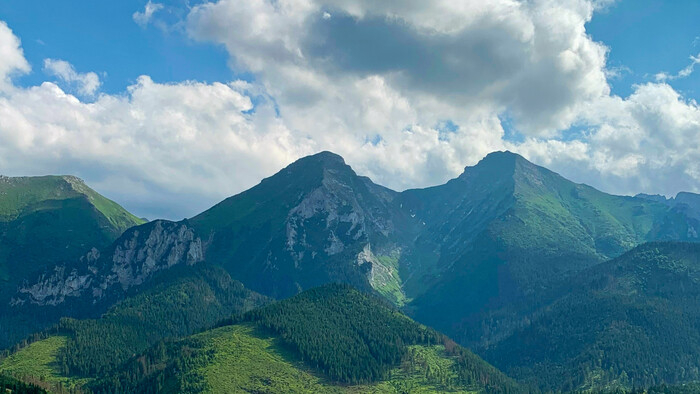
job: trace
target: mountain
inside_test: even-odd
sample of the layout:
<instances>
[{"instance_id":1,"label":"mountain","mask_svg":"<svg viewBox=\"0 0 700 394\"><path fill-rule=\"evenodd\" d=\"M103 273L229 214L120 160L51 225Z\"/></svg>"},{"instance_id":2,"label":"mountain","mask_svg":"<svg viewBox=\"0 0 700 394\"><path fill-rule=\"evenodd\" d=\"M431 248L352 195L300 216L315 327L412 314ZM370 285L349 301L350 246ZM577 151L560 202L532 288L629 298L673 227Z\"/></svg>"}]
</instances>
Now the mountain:
<instances>
[{"instance_id":1,"label":"mountain","mask_svg":"<svg viewBox=\"0 0 700 394\"><path fill-rule=\"evenodd\" d=\"M693 194L678 195L672 203L662 198L613 196L581 184L576 184L511 152L495 152L444 185L398 193L372 183L368 178L357 175L338 155L326 152L300 159L249 190L229 198L197 216L178 222L158 220L130 228L108 246L90 251L71 262L21 284L13 297L14 310L33 315L96 317L137 289L149 289L155 277L181 267L195 267L204 263L222 268L247 288L271 298L282 299L327 283L340 282L369 293L380 294L420 323L434 327L486 357L535 321L546 309L565 295L573 279L647 241L698 241ZM503 365L528 380L530 375L515 371L517 366ZM572 360L559 360L563 366Z\"/></svg>"},{"instance_id":2,"label":"mountain","mask_svg":"<svg viewBox=\"0 0 700 394\"><path fill-rule=\"evenodd\" d=\"M99 380L87 386L95 392L104 392L119 388L118 392L254 392L258 393L295 392L478 392L529 392L468 351L459 347L442 335L414 322L379 299L359 292L346 285L328 285L303 292L291 298L235 317L220 327L178 341L161 343L142 355L137 356L117 375Z\"/></svg>"},{"instance_id":3,"label":"mountain","mask_svg":"<svg viewBox=\"0 0 700 394\"><path fill-rule=\"evenodd\" d=\"M277 298L288 297L306 289L330 282L344 282L366 290L378 291L399 304L403 299L397 271L399 255L407 238L402 233L417 226L392 203L397 193L372 183L368 178L358 176L340 157L327 151L299 160L251 189L227 199L196 217L178 222L158 220L131 228L111 245L99 251L87 255L70 270L52 272L21 288L16 296L19 303L47 307L58 305L107 305L123 297L124 292L149 280L155 273L179 265L192 265L205 261L222 267L252 290Z\"/></svg>"},{"instance_id":4,"label":"mountain","mask_svg":"<svg viewBox=\"0 0 700 394\"><path fill-rule=\"evenodd\" d=\"M283 298L322 284L339 281L365 289L398 286L394 277L395 261L400 251L402 239L398 231L408 221L392 203L397 193L373 183L368 178L358 176L339 156L329 152L323 152L299 160L251 189L224 201L188 221L203 239L208 239L207 258L216 261L252 289L277 298Z\"/></svg>"},{"instance_id":5,"label":"mountain","mask_svg":"<svg viewBox=\"0 0 700 394\"><path fill-rule=\"evenodd\" d=\"M672 384L700 380L700 244L667 242L644 244L617 258L585 270L570 280L555 299L536 313L531 315L529 324L483 352L485 358L514 377L538 384L544 389L559 389L566 390L608 387L644 387L664 383Z\"/></svg>"},{"instance_id":6,"label":"mountain","mask_svg":"<svg viewBox=\"0 0 700 394\"><path fill-rule=\"evenodd\" d=\"M107 247L128 228L143 222L112 201L107 199L85 185L80 179L70 176L23 177L15 178L0 176L0 317L0 348L13 343L30 332L42 327L33 322L14 319L8 305L22 283L35 280L42 273L61 268L63 263L75 261L90 251Z\"/></svg>"},{"instance_id":7,"label":"mountain","mask_svg":"<svg viewBox=\"0 0 700 394\"><path fill-rule=\"evenodd\" d=\"M660 239L677 239L677 233L666 231L687 222L685 218L662 203L639 198L609 195L586 185L574 183L549 170L531 163L518 155L507 152L498 152L489 155L473 167L467 167L462 175L444 185L426 189L405 191L398 200L426 225L416 244L418 248L434 251L432 271L439 273L419 277L417 281L425 288L408 307L415 319L444 331L462 343L479 348L498 340L523 323L524 316L542 303L541 296L576 273L619 255L645 241Z\"/></svg>"},{"instance_id":8,"label":"mountain","mask_svg":"<svg viewBox=\"0 0 700 394\"><path fill-rule=\"evenodd\" d=\"M232 280L224 270L204 264L193 266L181 266L159 273L146 285L132 288L126 298L113 306L103 315L96 319L80 319L64 318L56 325L36 335L23 345L18 347L4 360L0 359L0 373L11 375L38 384L53 392L82 386L100 376L105 376L116 371L135 354L141 353L165 338L179 338L198 332L233 314L239 314L271 302L268 298L248 290L239 282Z\"/></svg>"},{"instance_id":9,"label":"mountain","mask_svg":"<svg viewBox=\"0 0 700 394\"><path fill-rule=\"evenodd\" d=\"M664 196L656 195L638 194L637 197L640 198L660 202L668 206L675 213L677 217L686 218L675 225L671 223L668 227L667 232L672 232L674 238L684 239L682 238L693 239L698 238L698 231L700 231L700 194L685 192L680 192L673 198L668 199Z\"/></svg>"},{"instance_id":10,"label":"mountain","mask_svg":"<svg viewBox=\"0 0 700 394\"><path fill-rule=\"evenodd\" d=\"M396 193L358 175L338 156L327 151L301 159L249 190L229 198L193 218L178 222L156 221L128 230L112 245L83 258L76 271L50 273L20 289L17 300L39 305L61 304L67 298L82 298L84 303L95 303L149 279L154 272L180 264L194 264L204 260L222 267L252 290L279 299L325 283L340 282L380 293L399 306L407 304L416 317L432 323L431 312L471 319L473 310L480 310L493 299L503 304L537 292L568 275L618 255L649 239L693 239L689 216L662 203L646 199L610 195L569 181L510 152L495 152L445 185ZM472 341L454 327L462 321L439 321L440 327L462 339ZM465 300L469 305L454 303L453 299Z\"/></svg>"}]
</instances>

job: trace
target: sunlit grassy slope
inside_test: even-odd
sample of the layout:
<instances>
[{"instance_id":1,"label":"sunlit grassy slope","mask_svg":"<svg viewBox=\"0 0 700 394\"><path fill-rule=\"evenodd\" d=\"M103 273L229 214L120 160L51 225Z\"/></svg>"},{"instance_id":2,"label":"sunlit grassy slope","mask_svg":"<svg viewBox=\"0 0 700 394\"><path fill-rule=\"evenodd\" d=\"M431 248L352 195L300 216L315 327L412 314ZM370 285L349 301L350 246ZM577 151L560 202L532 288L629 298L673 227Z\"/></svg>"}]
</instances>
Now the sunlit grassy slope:
<instances>
[{"instance_id":1,"label":"sunlit grassy slope","mask_svg":"<svg viewBox=\"0 0 700 394\"><path fill-rule=\"evenodd\" d=\"M68 338L64 336L52 336L47 338L33 343L6 358L0 362L0 373L18 378L23 380L40 384L42 387L50 389L60 387L68 388L79 386L87 382L89 379L78 379L61 375L58 356L62 349L66 348Z\"/></svg>"},{"instance_id":2,"label":"sunlit grassy slope","mask_svg":"<svg viewBox=\"0 0 700 394\"><path fill-rule=\"evenodd\" d=\"M205 392L214 393L254 392L265 393L293 392L342 393L399 393L409 391L415 393L431 393L446 392L461 393L478 392L480 388L451 387L440 382L445 377L457 378L453 369L453 361L445 354L443 346L410 346L410 356L401 365L391 370L389 379L374 384L354 385L343 385L335 384L309 369L281 344L278 338L263 333L249 324L218 328L199 335L198 338L208 344L204 351L212 355L209 364L189 372L201 376L204 380Z\"/></svg>"}]
</instances>

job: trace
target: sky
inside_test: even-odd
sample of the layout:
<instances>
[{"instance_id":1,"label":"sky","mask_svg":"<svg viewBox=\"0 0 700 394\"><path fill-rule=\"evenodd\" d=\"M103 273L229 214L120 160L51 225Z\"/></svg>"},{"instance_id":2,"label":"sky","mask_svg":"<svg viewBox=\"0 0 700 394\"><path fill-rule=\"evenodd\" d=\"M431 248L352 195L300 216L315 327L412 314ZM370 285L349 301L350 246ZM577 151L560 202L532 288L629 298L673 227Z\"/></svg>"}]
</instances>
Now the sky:
<instances>
[{"instance_id":1,"label":"sky","mask_svg":"<svg viewBox=\"0 0 700 394\"><path fill-rule=\"evenodd\" d=\"M192 216L225 198L251 187L300 157L327 149L340 154L359 173L395 190L441 184L495 150L512 150L571 179L616 194L652 193L672 196L681 191L700 191L700 2L694 0L405 0L401 2L368 0L275 0L161 1L123 0L116 2L37 0L3 0L0 4L0 175L72 174L141 217L179 219Z\"/></svg>"}]
</instances>

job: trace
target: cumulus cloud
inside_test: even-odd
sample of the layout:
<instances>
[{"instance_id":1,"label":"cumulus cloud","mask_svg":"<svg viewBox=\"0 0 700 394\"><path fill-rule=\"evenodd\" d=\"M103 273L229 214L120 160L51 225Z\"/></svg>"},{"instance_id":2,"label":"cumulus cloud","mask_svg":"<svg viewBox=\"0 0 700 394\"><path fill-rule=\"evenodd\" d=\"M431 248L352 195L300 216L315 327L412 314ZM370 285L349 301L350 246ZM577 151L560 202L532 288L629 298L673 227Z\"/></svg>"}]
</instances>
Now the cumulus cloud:
<instances>
[{"instance_id":1,"label":"cumulus cloud","mask_svg":"<svg viewBox=\"0 0 700 394\"><path fill-rule=\"evenodd\" d=\"M11 87L10 77L16 74L20 74L29 72L31 68L25 58L22 50L20 40L14 34L4 21L0 21L0 93L5 90Z\"/></svg>"},{"instance_id":2,"label":"cumulus cloud","mask_svg":"<svg viewBox=\"0 0 700 394\"><path fill-rule=\"evenodd\" d=\"M51 81L24 89L13 85L9 76L29 70L18 40L4 24L0 24L0 79L6 88L0 93L0 169L9 174L74 173L143 216L176 218L192 215L223 198L246 189L301 156L328 149L341 154L359 172L396 190L442 183L493 150L512 149L575 180L616 193L697 191L700 184L700 109L663 81L637 86L629 97L612 96L607 81L615 72L606 68L607 47L588 36L584 27L598 9L611 1L562 0L408 1L401 3L354 0L222 0L193 7L184 26L192 38L224 44L231 55L231 67L254 74L254 82L204 83L189 81L160 84L143 75L121 95L100 94L90 103L73 96ZM517 143L507 138L502 118L512 119L523 138ZM65 73L54 73L64 82L78 84L77 72L66 62Z\"/></svg>"},{"instance_id":3,"label":"cumulus cloud","mask_svg":"<svg viewBox=\"0 0 700 394\"><path fill-rule=\"evenodd\" d=\"M133 13L132 17L133 21L143 28L145 28L150 22L154 14L160 10L164 8L163 4L158 3L154 3L150 0L149 0L142 12L137 11Z\"/></svg>"},{"instance_id":4,"label":"cumulus cloud","mask_svg":"<svg viewBox=\"0 0 700 394\"><path fill-rule=\"evenodd\" d=\"M49 82L27 89L17 89L8 97L0 98L0 169L10 174L71 173L81 175L100 190L117 199L138 208L142 214L172 217L191 215L222 198L251 186L299 156L313 152L313 147L295 138L286 127L275 119L273 107L262 103L251 114L252 102L245 92L246 84L198 83L158 84L143 75L123 96L100 95L93 103L85 103Z\"/></svg>"},{"instance_id":5,"label":"cumulus cloud","mask_svg":"<svg viewBox=\"0 0 700 394\"><path fill-rule=\"evenodd\" d=\"M47 74L58 77L62 81L75 87L79 94L86 96L94 96L101 85L100 79L97 74L93 72L83 73L78 73L72 65L66 61L55 59L44 59L44 70Z\"/></svg>"},{"instance_id":6,"label":"cumulus cloud","mask_svg":"<svg viewBox=\"0 0 700 394\"><path fill-rule=\"evenodd\" d=\"M382 182L397 188L441 182L492 150L506 148L520 152L539 163L550 165L571 177L614 192L629 193L640 190L673 193L681 189L698 190L699 182L691 160L699 150L692 144L676 144L698 133L697 105L662 83L637 86L629 98L611 96L608 81L625 70L607 68L607 48L587 35L585 27L598 9L609 6L613 1L494 0L475 2L432 1L380 2L357 0L221 0L194 7L188 18L188 33L194 38L222 43L228 48L234 67L254 72L279 104L282 116L291 129L305 131L322 147L336 147L360 168ZM500 119L506 114L526 139L520 143L506 141ZM440 130L439 123L451 119L457 126L453 131ZM679 78L692 74L696 59L691 65L677 74ZM566 135L571 126L584 131L577 136Z\"/></svg>"},{"instance_id":7,"label":"cumulus cloud","mask_svg":"<svg viewBox=\"0 0 700 394\"><path fill-rule=\"evenodd\" d=\"M634 91L628 98L611 97L601 100L587 108L581 116L587 120L590 129L581 139L567 142L554 141L529 140L515 148L536 161L552 167L571 177L609 191L627 194L642 192L672 195L681 190L700 191L700 108L695 101L685 99L669 85L664 83L648 83L634 87Z\"/></svg>"},{"instance_id":8,"label":"cumulus cloud","mask_svg":"<svg viewBox=\"0 0 700 394\"><path fill-rule=\"evenodd\" d=\"M330 79L338 83L379 76L393 89L405 96L445 102L469 112L471 107L487 104L498 110L507 108L523 132L533 135L551 135L573 123L580 105L610 94L605 74L607 47L593 41L585 32L585 25L591 18L595 9L594 3L582 0L524 2L509 0L469 1L410 1L401 3L351 0L342 1L304 0L223 0L194 7L189 16L188 27L191 37L203 40L212 40L226 45L237 67L259 73L288 105L296 105L318 96L313 87L305 88L285 77L290 73L313 75L317 79Z\"/></svg>"}]
</instances>

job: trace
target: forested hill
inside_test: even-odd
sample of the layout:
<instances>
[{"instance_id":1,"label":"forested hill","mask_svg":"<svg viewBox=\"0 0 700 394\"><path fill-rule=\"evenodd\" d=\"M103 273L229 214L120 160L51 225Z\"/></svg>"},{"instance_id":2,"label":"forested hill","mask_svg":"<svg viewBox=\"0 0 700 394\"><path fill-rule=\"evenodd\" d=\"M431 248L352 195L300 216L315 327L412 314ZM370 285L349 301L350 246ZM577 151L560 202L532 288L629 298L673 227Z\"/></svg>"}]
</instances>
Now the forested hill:
<instances>
[{"instance_id":1,"label":"forested hill","mask_svg":"<svg viewBox=\"0 0 700 394\"><path fill-rule=\"evenodd\" d=\"M530 324L482 353L486 358L511 376L539 384L542 388L568 390L595 388L619 388L647 387L663 383L672 384L700 380L700 243L646 243L617 258L584 271L563 288L559 297L530 317Z\"/></svg>"},{"instance_id":2,"label":"forested hill","mask_svg":"<svg viewBox=\"0 0 700 394\"><path fill-rule=\"evenodd\" d=\"M0 359L0 372L43 384L47 388L54 390L78 387L93 379L105 376L117 370L134 355L142 352L165 338L180 338L210 327L222 319L234 313L238 314L267 303L269 299L244 288L240 282L232 280L223 269L200 264L195 266L179 266L158 275L148 287L132 289L129 297L114 306L99 319L62 319L58 325L36 336L33 343L19 349L4 360Z\"/></svg>"},{"instance_id":3,"label":"forested hill","mask_svg":"<svg viewBox=\"0 0 700 394\"><path fill-rule=\"evenodd\" d=\"M14 378L4 375L0 375L0 393L15 394L44 394L47 392L45 390L35 385L27 383L22 382Z\"/></svg>"},{"instance_id":4,"label":"forested hill","mask_svg":"<svg viewBox=\"0 0 700 394\"><path fill-rule=\"evenodd\" d=\"M289 299L243 314L221 323L221 327L175 342L166 342L133 359L120 374L97 382L90 387L97 392L110 392L116 388L125 392L256 392L260 393L289 392L429 392L494 392L508 393L529 392L493 367L437 332L413 321L381 300L344 285L328 285L307 291Z\"/></svg>"}]
</instances>

